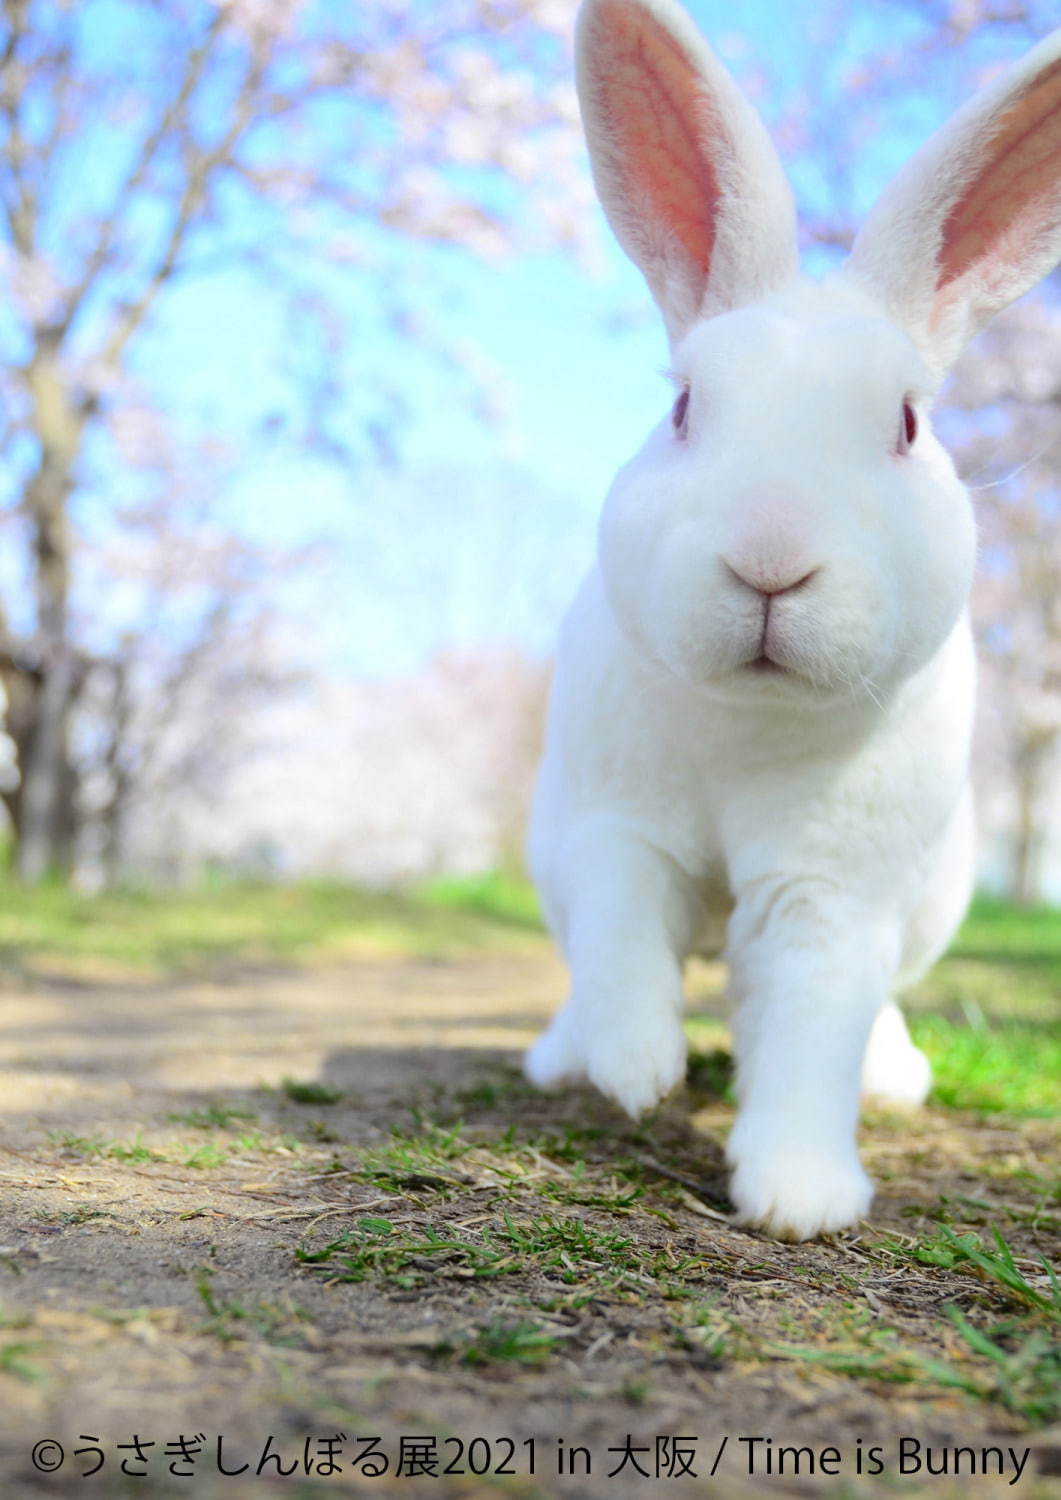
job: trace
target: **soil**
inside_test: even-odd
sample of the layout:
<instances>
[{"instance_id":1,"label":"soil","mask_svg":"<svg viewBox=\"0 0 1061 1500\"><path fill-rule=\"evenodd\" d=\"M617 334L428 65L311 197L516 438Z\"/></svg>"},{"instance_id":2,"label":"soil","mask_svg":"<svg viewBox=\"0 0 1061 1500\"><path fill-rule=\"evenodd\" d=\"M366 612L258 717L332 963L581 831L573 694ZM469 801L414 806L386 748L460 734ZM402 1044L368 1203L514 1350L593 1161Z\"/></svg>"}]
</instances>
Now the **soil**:
<instances>
[{"instance_id":1,"label":"soil","mask_svg":"<svg viewBox=\"0 0 1061 1500\"><path fill-rule=\"evenodd\" d=\"M1 993L0 1082L5 1103L0 1178L0 1495L42 1494L355 1495L635 1497L823 1493L845 1496L1061 1496L1061 1431L1034 1432L1015 1411L930 1378L912 1383L817 1362L812 1352L889 1339L953 1367L966 1350L944 1305L975 1306L991 1289L880 1249L926 1231L948 1199L954 1223L1001 1222L1022 1265L1056 1252L1056 1233L1036 1220L1034 1186L1057 1160L1057 1123L976 1120L929 1109L913 1119L877 1117L864 1129L864 1157L881 1186L869 1224L827 1242L783 1247L728 1221L721 1142L733 1112L722 1098L691 1088L637 1133L589 1092L539 1097L518 1080L518 1056L563 994L563 973L548 951L531 948L448 960L364 959L330 970L234 972L182 983L52 977ZM638 1253L696 1261L701 1334L690 1331L689 1302L623 1284L579 1304L555 1306L563 1281L539 1264L488 1280L437 1257L422 1274L343 1281L294 1252L321 1247L364 1218L455 1237L505 1224L505 1217L572 1216L594 1231L623 1234ZM607 1183L610 1155L640 1158L648 1189L627 1205L576 1192L584 1169L530 1145L516 1179L500 1171L497 1141L559 1139L587 1128L589 1177ZM441 1169L371 1178L357 1164L430 1121L483 1145ZM554 1341L540 1362L470 1353L483 1328L531 1321ZM1030 1450L1022 1476L930 1477L923 1464L996 1464L983 1448ZM394 1474L401 1437L434 1436L449 1474ZM301 1104L281 1087L284 1078L319 1082L342 1097ZM703 966L694 985L702 1011L718 1009L718 973ZM343 1472L329 1479L319 1440L344 1435ZM208 1109L244 1112L209 1130L188 1122ZM183 1164L209 1141L225 1146L215 1164ZM388 1456L388 1473L373 1478L364 1439ZM692 1446L694 1478L674 1459L676 1438ZM620 1460L629 1436L650 1478ZM559 1180L572 1189L561 1202L544 1187ZM182 1435L201 1451L182 1459ZM777 1457L784 1444L810 1451Z\"/></svg>"}]
</instances>

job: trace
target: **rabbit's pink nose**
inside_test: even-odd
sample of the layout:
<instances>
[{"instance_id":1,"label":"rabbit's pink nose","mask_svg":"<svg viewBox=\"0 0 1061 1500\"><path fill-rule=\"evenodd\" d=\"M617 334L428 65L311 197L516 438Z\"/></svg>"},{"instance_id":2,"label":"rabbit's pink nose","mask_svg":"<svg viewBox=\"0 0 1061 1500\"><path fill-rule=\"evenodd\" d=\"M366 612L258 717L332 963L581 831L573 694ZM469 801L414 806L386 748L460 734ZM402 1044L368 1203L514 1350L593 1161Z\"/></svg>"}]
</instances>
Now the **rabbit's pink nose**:
<instances>
[{"instance_id":1,"label":"rabbit's pink nose","mask_svg":"<svg viewBox=\"0 0 1061 1500\"><path fill-rule=\"evenodd\" d=\"M748 565L739 568L723 558L724 566L739 583L768 599L801 589L809 583L820 570L816 567L808 569L801 565L784 571L776 568L759 568Z\"/></svg>"}]
</instances>

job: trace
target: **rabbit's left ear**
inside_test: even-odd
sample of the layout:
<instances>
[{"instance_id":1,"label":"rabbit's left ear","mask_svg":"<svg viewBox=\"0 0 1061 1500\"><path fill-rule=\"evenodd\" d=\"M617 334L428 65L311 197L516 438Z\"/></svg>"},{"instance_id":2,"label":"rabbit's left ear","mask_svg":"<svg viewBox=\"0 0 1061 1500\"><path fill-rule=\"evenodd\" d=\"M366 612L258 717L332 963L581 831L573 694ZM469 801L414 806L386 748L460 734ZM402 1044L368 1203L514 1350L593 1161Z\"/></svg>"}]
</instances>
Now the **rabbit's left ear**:
<instances>
[{"instance_id":1,"label":"rabbit's left ear","mask_svg":"<svg viewBox=\"0 0 1061 1500\"><path fill-rule=\"evenodd\" d=\"M942 374L989 319L1051 271L1061 259L1061 29L1046 37L1014 68L975 96L916 154L881 197L855 243L847 269L883 301L890 315L909 332L932 367Z\"/></svg>"}]
</instances>

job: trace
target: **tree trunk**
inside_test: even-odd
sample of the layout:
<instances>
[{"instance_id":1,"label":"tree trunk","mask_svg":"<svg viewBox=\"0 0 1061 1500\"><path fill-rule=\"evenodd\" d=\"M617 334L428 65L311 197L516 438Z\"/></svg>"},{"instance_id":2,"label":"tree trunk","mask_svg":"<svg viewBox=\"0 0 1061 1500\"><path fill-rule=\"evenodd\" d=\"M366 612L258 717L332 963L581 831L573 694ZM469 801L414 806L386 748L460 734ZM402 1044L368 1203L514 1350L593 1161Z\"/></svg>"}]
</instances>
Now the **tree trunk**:
<instances>
[{"instance_id":1,"label":"tree trunk","mask_svg":"<svg viewBox=\"0 0 1061 1500\"><path fill-rule=\"evenodd\" d=\"M68 636L70 545L67 508L73 484L73 468L84 424L73 405L53 351L40 347L26 374L35 409L40 452L38 466L27 487L22 504L33 528L38 635L41 655L41 686L36 702L36 719L26 737L24 758L20 765L22 784L16 840L16 871L23 880L35 881L62 865L62 829L73 827L74 809L68 804L76 785L69 758L69 720L78 669Z\"/></svg>"},{"instance_id":2,"label":"tree trunk","mask_svg":"<svg viewBox=\"0 0 1061 1500\"><path fill-rule=\"evenodd\" d=\"M22 767L22 793L19 803L19 825L17 829L16 872L25 881L39 880L61 866L60 829L71 811L63 806L64 793L73 790L68 762L67 729L74 674L72 657L65 651L45 668L44 681L38 704L37 720L27 746L26 762Z\"/></svg>"},{"instance_id":3,"label":"tree trunk","mask_svg":"<svg viewBox=\"0 0 1061 1500\"><path fill-rule=\"evenodd\" d=\"M38 718L38 702L43 681L36 656L27 648L9 642L0 652L0 669L6 701L4 729L15 746L15 761L20 773L17 782L3 790L3 800L12 831L13 848L17 850L22 822L21 810L24 786L21 772L28 762L30 744Z\"/></svg>"},{"instance_id":4,"label":"tree trunk","mask_svg":"<svg viewBox=\"0 0 1061 1500\"><path fill-rule=\"evenodd\" d=\"M1037 815L1044 768L1052 750L1055 734L1031 731L1022 737L1016 754L1015 779L1017 795L1017 819L1014 847L1012 898L1021 906L1033 906L1040 898L1040 873L1041 832L1038 826Z\"/></svg>"},{"instance_id":5,"label":"tree trunk","mask_svg":"<svg viewBox=\"0 0 1061 1500\"><path fill-rule=\"evenodd\" d=\"M111 690L110 736L105 762L111 785L111 793L103 814L103 836L102 859L106 881L110 885L116 884L123 871L126 848L126 830L133 782L124 753L131 714L131 698L129 680L129 667L124 659L114 663Z\"/></svg>"}]
</instances>

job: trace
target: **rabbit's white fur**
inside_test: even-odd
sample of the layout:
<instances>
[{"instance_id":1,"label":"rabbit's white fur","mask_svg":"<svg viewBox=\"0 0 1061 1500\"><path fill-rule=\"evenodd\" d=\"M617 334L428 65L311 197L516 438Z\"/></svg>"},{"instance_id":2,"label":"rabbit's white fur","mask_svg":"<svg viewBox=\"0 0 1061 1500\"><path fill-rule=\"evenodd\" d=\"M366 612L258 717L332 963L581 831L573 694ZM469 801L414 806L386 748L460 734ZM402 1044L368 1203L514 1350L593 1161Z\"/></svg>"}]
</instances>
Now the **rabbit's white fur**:
<instances>
[{"instance_id":1,"label":"rabbit's white fur","mask_svg":"<svg viewBox=\"0 0 1061 1500\"><path fill-rule=\"evenodd\" d=\"M917 156L878 205L844 270L818 285L798 275L791 193L757 117L672 0L583 0L578 37L579 89L597 188L619 239L644 272L669 329L676 383L689 392L686 433L667 416L614 480L600 524L598 558L564 624L528 849L548 922L571 967L571 997L526 1057L527 1076L544 1087L585 1078L635 1116L656 1103L684 1076L681 963L725 920L740 1107L727 1149L739 1216L789 1239L845 1228L867 1211L873 1192L854 1143L860 1089L909 1105L924 1099L931 1076L890 997L942 951L967 903L974 861L968 771L975 670L966 605L976 549L969 498L928 425L927 406L966 337L1061 258L1061 31L973 101ZM916 411L920 429L907 452L904 404Z\"/></svg>"}]
</instances>

